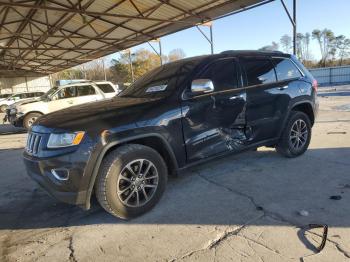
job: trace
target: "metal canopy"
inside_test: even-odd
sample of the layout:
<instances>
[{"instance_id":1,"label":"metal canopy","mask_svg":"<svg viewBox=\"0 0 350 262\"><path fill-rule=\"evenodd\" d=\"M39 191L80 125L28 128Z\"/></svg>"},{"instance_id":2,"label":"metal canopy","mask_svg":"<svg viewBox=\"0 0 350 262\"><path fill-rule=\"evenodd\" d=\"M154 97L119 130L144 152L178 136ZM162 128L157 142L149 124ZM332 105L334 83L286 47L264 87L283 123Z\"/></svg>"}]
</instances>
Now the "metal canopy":
<instances>
[{"instance_id":1,"label":"metal canopy","mask_svg":"<svg viewBox=\"0 0 350 262\"><path fill-rule=\"evenodd\" d=\"M5 70L23 70L48 74L66 69L100 57L141 44L147 41L234 13L243 11L270 2L274 0L158 0L0 0L0 61L1 75Z\"/></svg>"}]
</instances>

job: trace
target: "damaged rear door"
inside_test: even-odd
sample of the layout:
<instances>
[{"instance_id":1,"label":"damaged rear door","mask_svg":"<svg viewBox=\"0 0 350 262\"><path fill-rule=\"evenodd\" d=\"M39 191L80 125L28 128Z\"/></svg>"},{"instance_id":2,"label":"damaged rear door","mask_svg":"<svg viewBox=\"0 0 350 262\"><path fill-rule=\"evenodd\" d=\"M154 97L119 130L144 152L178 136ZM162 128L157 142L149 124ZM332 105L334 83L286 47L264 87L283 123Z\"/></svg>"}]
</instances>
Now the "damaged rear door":
<instances>
[{"instance_id":1,"label":"damaged rear door","mask_svg":"<svg viewBox=\"0 0 350 262\"><path fill-rule=\"evenodd\" d=\"M195 75L192 80L211 80L215 90L194 94L191 90L191 85L186 89L183 98L182 105L183 119L182 117L184 138L188 161L191 162L229 151L234 151L243 149L245 140L245 128L246 122L245 118L246 104L246 91L242 87L240 66L235 58L223 58L213 62L206 66Z\"/></svg>"}]
</instances>

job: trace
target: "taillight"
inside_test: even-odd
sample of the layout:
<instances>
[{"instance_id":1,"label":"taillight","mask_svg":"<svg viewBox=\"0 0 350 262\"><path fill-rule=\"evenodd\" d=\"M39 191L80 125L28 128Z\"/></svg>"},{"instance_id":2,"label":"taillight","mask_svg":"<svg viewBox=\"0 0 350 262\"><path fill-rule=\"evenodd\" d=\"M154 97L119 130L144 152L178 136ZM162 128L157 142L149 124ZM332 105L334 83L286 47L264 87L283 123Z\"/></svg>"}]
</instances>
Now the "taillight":
<instances>
[{"instance_id":1,"label":"taillight","mask_svg":"<svg viewBox=\"0 0 350 262\"><path fill-rule=\"evenodd\" d=\"M312 86L317 93L318 90L318 84L317 80L314 79L312 85Z\"/></svg>"}]
</instances>

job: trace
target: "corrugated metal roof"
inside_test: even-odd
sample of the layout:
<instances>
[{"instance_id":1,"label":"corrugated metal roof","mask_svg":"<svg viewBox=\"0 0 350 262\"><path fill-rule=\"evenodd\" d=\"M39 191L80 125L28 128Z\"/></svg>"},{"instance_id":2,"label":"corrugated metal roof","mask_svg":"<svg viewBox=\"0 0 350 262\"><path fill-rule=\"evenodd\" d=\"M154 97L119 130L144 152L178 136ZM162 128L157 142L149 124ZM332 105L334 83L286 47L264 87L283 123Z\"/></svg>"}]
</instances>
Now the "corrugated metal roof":
<instances>
[{"instance_id":1,"label":"corrugated metal roof","mask_svg":"<svg viewBox=\"0 0 350 262\"><path fill-rule=\"evenodd\" d=\"M0 67L9 70L20 69L43 73L50 73L60 71L96 58L129 48L147 41L191 27L197 24L212 20L226 14L269 2L272 0L160 0L35 0L30 1L12 0L0 0Z\"/></svg>"}]
</instances>

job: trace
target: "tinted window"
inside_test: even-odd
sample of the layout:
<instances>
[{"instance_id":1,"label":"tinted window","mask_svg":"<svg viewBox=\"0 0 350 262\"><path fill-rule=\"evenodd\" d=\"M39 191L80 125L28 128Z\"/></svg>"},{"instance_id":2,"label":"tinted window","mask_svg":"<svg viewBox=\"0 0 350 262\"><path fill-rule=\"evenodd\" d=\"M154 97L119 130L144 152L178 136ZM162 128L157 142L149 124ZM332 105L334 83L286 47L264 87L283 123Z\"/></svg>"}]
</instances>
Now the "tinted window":
<instances>
[{"instance_id":1,"label":"tinted window","mask_svg":"<svg viewBox=\"0 0 350 262\"><path fill-rule=\"evenodd\" d=\"M111 93L115 92L115 91L111 85L109 84L97 84L98 87L105 93Z\"/></svg>"},{"instance_id":2,"label":"tinted window","mask_svg":"<svg viewBox=\"0 0 350 262\"><path fill-rule=\"evenodd\" d=\"M276 82L276 77L273 64L272 63L269 59L245 59L242 61L243 67L244 67L246 72L247 80L249 86L253 85L266 84L274 82Z\"/></svg>"},{"instance_id":3,"label":"tinted window","mask_svg":"<svg viewBox=\"0 0 350 262\"><path fill-rule=\"evenodd\" d=\"M20 99L24 99L29 97L28 94L29 93L21 93L23 94L19 94Z\"/></svg>"},{"instance_id":4,"label":"tinted window","mask_svg":"<svg viewBox=\"0 0 350 262\"><path fill-rule=\"evenodd\" d=\"M302 76L300 72L294 64L288 59L278 58L273 59L273 60L276 66L277 79L280 81L296 78L298 78Z\"/></svg>"},{"instance_id":5,"label":"tinted window","mask_svg":"<svg viewBox=\"0 0 350 262\"><path fill-rule=\"evenodd\" d=\"M95 93L95 88L90 85L86 85L88 86L78 86L77 89L77 96L81 96L94 95Z\"/></svg>"},{"instance_id":6,"label":"tinted window","mask_svg":"<svg viewBox=\"0 0 350 262\"><path fill-rule=\"evenodd\" d=\"M76 97L76 87L74 86L70 86L72 87L68 87L61 89L55 96L54 94L53 100L62 99L70 98L75 97Z\"/></svg>"},{"instance_id":7,"label":"tinted window","mask_svg":"<svg viewBox=\"0 0 350 262\"><path fill-rule=\"evenodd\" d=\"M214 62L213 64L212 64L200 74L197 78L206 79L211 79L214 85L215 91L219 91L231 89L236 88L238 87L237 72L236 65L234 61L230 59L225 59Z\"/></svg>"}]
</instances>

